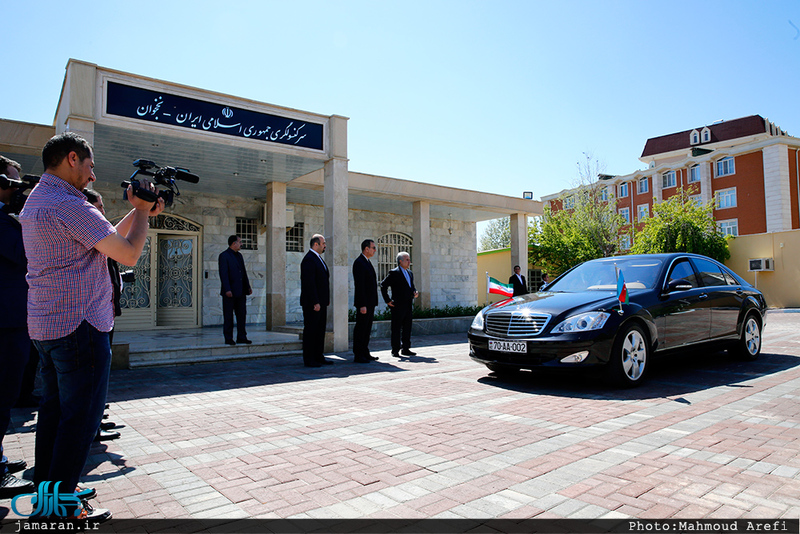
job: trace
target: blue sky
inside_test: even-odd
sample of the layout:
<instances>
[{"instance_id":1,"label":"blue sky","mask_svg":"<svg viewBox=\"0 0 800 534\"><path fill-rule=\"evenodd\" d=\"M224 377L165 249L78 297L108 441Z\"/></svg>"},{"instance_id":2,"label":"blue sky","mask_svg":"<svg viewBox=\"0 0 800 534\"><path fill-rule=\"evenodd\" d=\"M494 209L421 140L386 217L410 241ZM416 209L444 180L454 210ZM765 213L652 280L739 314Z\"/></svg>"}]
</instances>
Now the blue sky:
<instances>
[{"instance_id":1,"label":"blue sky","mask_svg":"<svg viewBox=\"0 0 800 534\"><path fill-rule=\"evenodd\" d=\"M350 170L514 196L531 189L537 199L575 185L577 160L587 151L604 163L607 174L627 174L644 166L637 160L647 138L753 114L766 116L792 135L800 136L800 0L748 2L538 1L282 1L88 1L71 5L62 2L1 0L4 24L1 58L6 75L0 87L0 118L51 124L69 57L109 68L298 109L349 117Z\"/></svg>"}]
</instances>

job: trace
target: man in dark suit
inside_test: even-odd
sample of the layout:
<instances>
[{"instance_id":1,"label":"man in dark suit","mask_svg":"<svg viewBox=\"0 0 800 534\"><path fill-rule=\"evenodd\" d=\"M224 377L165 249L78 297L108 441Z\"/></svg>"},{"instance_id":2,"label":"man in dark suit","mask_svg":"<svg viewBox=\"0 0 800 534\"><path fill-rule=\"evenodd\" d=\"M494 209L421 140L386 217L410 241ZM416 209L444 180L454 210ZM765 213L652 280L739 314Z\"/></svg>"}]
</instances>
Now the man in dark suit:
<instances>
[{"instance_id":1,"label":"man in dark suit","mask_svg":"<svg viewBox=\"0 0 800 534\"><path fill-rule=\"evenodd\" d=\"M223 303L223 315L224 319L223 332L226 344L233 345L237 343L248 344L252 343L247 337L245 326L246 322L246 297L252 293L242 255L239 251L241 247L241 239L236 235L231 235L228 240L229 247L219 255L219 272L221 283L221 292ZM237 327L237 340L233 341L233 316L235 312Z\"/></svg>"},{"instance_id":2,"label":"man in dark suit","mask_svg":"<svg viewBox=\"0 0 800 534\"><path fill-rule=\"evenodd\" d=\"M519 265L514 265L514 272L509 279L508 283L513 286L513 296L524 295L528 293L526 281L524 275L521 274L521 269Z\"/></svg>"},{"instance_id":3,"label":"man in dark suit","mask_svg":"<svg viewBox=\"0 0 800 534\"><path fill-rule=\"evenodd\" d=\"M314 234L310 241L310 249L301 262L301 290L300 303L303 310L304 325L303 334L303 359L306 367L319 367L333 362L324 358L324 346L327 318L327 307L330 303L329 272L327 266L320 255L325 252L326 244L325 238L319 234Z\"/></svg>"},{"instance_id":4,"label":"man in dark suit","mask_svg":"<svg viewBox=\"0 0 800 534\"><path fill-rule=\"evenodd\" d=\"M12 160L0 155L0 174L6 175L0 183L0 293L3 299L3 305L0 309L0 498L10 498L23 493L33 493L34 483L14 476L13 473L24 470L27 466L25 460L11 461L2 453L2 442L10 422L10 412L17 400L23 380L23 375L30 351L31 344L27 327L27 300L28 286L26 280L27 265L20 223L10 215L12 198L19 188L13 186L8 179L18 182L21 165Z\"/></svg>"},{"instance_id":5,"label":"man in dark suit","mask_svg":"<svg viewBox=\"0 0 800 534\"><path fill-rule=\"evenodd\" d=\"M381 283L381 289L384 300L391 309L391 339L392 355L399 358L400 354L408 356L414 356L417 354L410 350L411 346L410 342L412 323L413 300L419 295L415 287L413 273L409 270L410 264L410 255L406 252L400 252L397 256L398 267L392 269Z\"/></svg>"},{"instance_id":6,"label":"man in dark suit","mask_svg":"<svg viewBox=\"0 0 800 534\"><path fill-rule=\"evenodd\" d=\"M352 270L354 281L354 306L356 310L356 319L353 334L353 343L354 363L369 363L379 358L370 355L368 346L374 317L374 310L378 303L377 284L377 277L374 268L369 260L376 252L376 246L373 240L367 239L361 243L362 253L354 262Z\"/></svg>"}]
</instances>

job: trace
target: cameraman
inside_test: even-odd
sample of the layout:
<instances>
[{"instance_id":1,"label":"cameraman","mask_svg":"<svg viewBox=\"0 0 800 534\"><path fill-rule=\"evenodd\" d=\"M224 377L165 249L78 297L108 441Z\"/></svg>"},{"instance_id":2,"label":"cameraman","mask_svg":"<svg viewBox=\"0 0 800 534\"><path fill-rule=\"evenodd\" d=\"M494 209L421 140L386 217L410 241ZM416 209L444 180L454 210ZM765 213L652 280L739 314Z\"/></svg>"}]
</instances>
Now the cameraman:
<instances>
[{"instance_id":1,"label":"cameraman","mask_svg":"<svg viewBox=\"0 0 800 534\"><path fill-rule=\"evenodd\" d=\"M0 186L0 294L6 303L0 309L0 498L8 498L24 493L30 493L35 489L32 482L15 477L12 473L24 470L28 464L21 460L11 462L3 453L2 442L10 422L10 412L17 400L23 380L23 374L30 351L30 340L28 336L26 307L28 287L25 278L27 263L24 250L20 223L9 215L12 211L10 204L18 188L10 186L4 189ZM21 166L17 162L0 155L0 174L4 174L11 180L19 181Z\"/></svg>"},{"instance_id":2,"label":"cameraman","mask_svg":"<svg viewBox=\"0 0 800 534\"><path fill-rule=\"evenodd\" d=\"M85 465L91 444L101 421L107 393L111 354L108 332L113 328L112 288L107 269L106 256L126 265L135 265L143 249L148 229L148 217L158 215L163 209L163 199L155 203L138 198L129 187L127 196L133 208L115 229L80 191L95 180L92 148L86 140L70 132L51 137L43 149L42 156L45 172L29 196L20 217L28 260L28 330L40 353L43 390L36 431L34 483L61 482L62 492L74 492ZM86 504L87 519L101 521L110 518L109 510L93 510ZM147 181L141 185L153 193L156 189Z\"/></svg>"}]
</instances>

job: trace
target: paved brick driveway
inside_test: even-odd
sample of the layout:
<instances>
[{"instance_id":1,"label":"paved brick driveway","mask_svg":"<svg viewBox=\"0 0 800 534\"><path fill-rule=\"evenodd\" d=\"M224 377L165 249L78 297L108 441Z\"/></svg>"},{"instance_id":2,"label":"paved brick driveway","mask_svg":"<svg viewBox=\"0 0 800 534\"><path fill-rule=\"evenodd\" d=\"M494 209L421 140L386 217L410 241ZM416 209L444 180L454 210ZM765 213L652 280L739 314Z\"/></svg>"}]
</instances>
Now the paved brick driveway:
<instances>
[{"instance_id":1,"label":"paved brick driveway","mask_svg":"<svg viewBox=\"0 0 800 534\"><path fill-rule=\"evenodd\" d=\"M124 425L121 439L94 447L86 483L98 489L97 505L111 509L116 518L288 518L620 518L798 518L800 506L800 313L770 313L761 360L753 363L731 361L725 353L685 355L679 365L666 361L654 366L647 386L618 392L588 378L525 375L515 380L500 380L469 360L465 335L416 338L417 358L392 359L385 341L372 342L380 363L355 366L349 353L337 355L348 360L322 369L304 369L298 356L246 362L113 372L110 395L112 420ZM27 410L14 410L11 433L5 440L8 456L33 461L33 415Z\"/></svg>"}]
</instances>

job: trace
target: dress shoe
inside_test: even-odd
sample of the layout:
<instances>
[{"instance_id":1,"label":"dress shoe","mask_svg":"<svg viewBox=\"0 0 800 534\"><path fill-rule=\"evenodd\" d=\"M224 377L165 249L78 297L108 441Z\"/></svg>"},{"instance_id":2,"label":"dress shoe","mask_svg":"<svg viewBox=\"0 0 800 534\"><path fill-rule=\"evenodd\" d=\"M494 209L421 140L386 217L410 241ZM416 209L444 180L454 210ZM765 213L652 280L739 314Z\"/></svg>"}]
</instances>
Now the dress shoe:
<instances>
[{"instance_id":1,"label":"dress shoe","mask_svg":"<svg viewBox=\"0 0 800 534\"><path fill-rule=\"evenodd\" d=\"M120 437L120 433L115 431L110 431L98 430L98 432L94 439L95 442L105 441L117 439Z\"/></svg>"},{"instance_id":2,"label":"dress shoe","mask_svg":"<svg viewBox=\"0 0 800 534\"><path fill-rule=\"evenodd\" d=\"M225 340L225 344L230 345L237 345L235 344L237 343L232 340Z\"/></svg>"},{"instance_id":3,"label":"dress shoe","mask_svg":"<svg viewBox=\"0 0 800 534\"><path fill-rule=\"evenodd\" d=\"M405 356L415 356L418 354L408 349L402 349L400 353Z\"/></svg>"},{"instance_id":4,"label":"dress shoe","mask_svg":"<svg viewBox=\"0 0 800 534\"><path fill-rule=\"evenodd\" d=\"M18 460L16 461L8 461L3 464L0 464L0 472L2 472L4 466L8 473L14 473L22 471L27 467L27 463L23 460Z\"/></svg>"},{"instance_id":5,"label":"dress shoe","mask_svg":"<svg viewBox=\"0 0 800 534\"><path fill-rule=\"evenodd\" d=\"M374 361L377 361L379 358L376 356L368 355L368 359L369 358Z\"/></svg>"},{"instance_id":6,"label":"dress shoe","mask_svg":"<svg viewBox=\"0 0 800 534\"><path fill-rule=\"evenodd\" d=\"M399 352L395 351L392 351L392 356L398 358L400 358L400 356Z\"/></svg>"},{"instance_id":7,"label":"dress shoe","mask_svg":"<svg viewBox=\"0 0 800 534\"><path fill-rule=\"evenodd\" d=\"M99 426L100 430L106 431L112 429L116 427L116 424L113 422L107 421L105 422L101 422Z\"/></svg>"},{"instance_id":8,"label":"dress shoe","mask_svg":"<svg viewBox=\"0 0 800 534\"><path fill-rule=\"evenodd\" d=\"M29 493L33 493L35 487L33 482L18 478L10 474L4 474L0 479L0 498L10 498L22 494Z\"/></svg>"},{"instance_id":9,"label":"dress shoe","mask_svg":"<svg viewBox=\"0 0 800 534\"><path fill-rule=\"evenodd\" d=\"M248 339L238 339L237 338L236 343L241 344L245 344L247 345L252 344L252 341Z\"/></svg>"}]
</instances>

